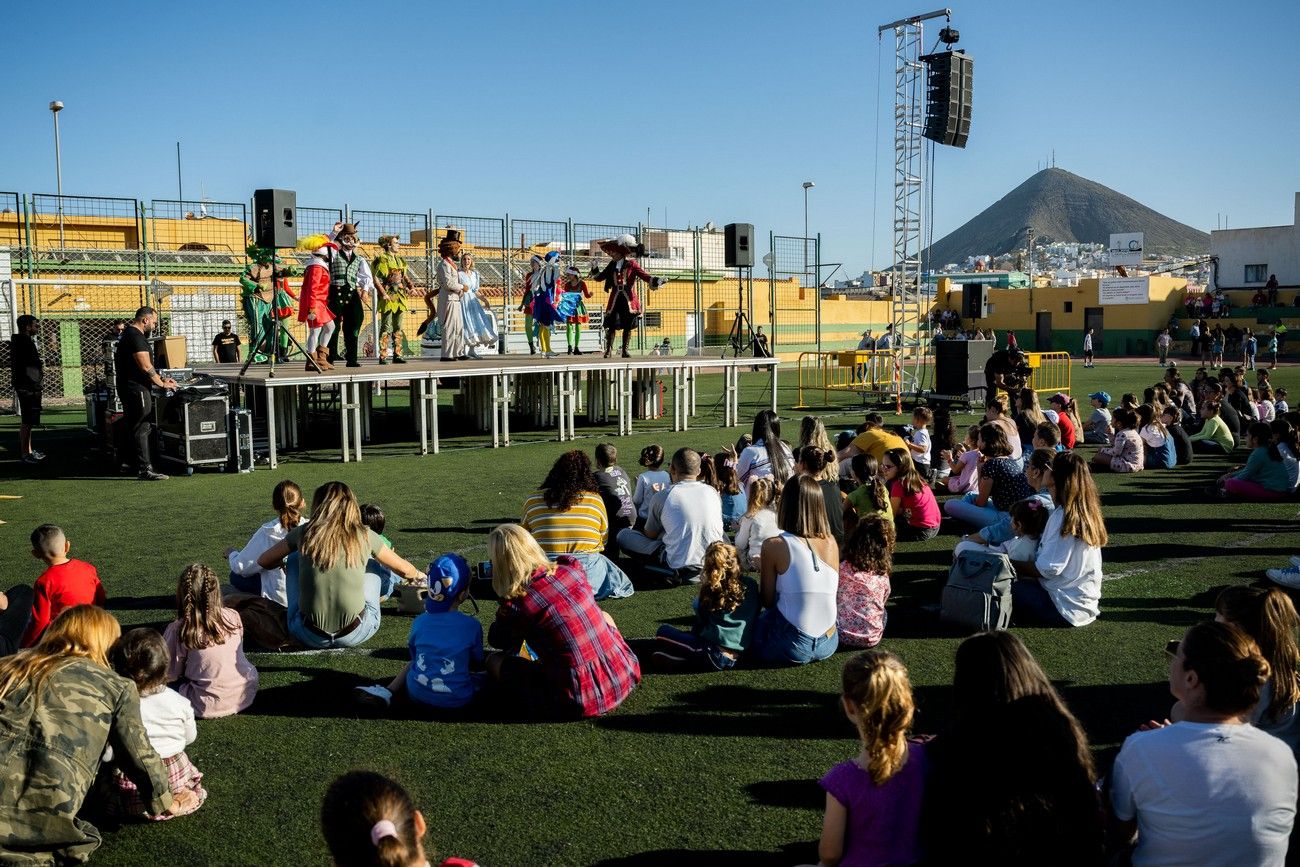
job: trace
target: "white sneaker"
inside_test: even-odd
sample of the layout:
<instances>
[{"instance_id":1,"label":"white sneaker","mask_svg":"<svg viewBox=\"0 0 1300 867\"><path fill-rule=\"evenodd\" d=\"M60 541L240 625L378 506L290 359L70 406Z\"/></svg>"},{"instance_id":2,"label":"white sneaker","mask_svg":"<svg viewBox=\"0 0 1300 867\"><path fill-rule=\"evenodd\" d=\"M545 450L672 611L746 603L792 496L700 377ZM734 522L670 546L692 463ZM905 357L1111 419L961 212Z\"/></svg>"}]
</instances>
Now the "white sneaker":
<instances>
[{"instance_id":1,"label":"white sneaker","mask_svg":"<svg viewBox=\"0 0 1300 867\"><path fill-rule=\"evenodd\" d=\"M391 705L392 693L386 687L375 685L358 686L354 690L354 697L357 702L366 705L379 708L387 708Z\"/></svg>"},{"instance_id":2,"label":"white sneaker","mask_svg":"<svg viewBox=\"0 0 1300 867\"><path fill-rule=\"evenodd\" d=\"M1284 586L1300 589L1300 568L1294 565L1283 569L1270 569L1265 572L1269 579Z\"/></svg>"}]
</instances>

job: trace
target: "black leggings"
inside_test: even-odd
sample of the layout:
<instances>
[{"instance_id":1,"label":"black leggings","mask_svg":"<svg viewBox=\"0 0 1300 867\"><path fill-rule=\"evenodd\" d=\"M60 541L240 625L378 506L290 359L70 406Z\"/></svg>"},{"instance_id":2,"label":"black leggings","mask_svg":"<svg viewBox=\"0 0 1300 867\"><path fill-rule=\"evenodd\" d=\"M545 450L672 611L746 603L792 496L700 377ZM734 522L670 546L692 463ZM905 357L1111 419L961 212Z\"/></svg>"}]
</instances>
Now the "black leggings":
<instances>
[{"instance_id":1,"label":"black leggings","mask_svg":"<svg viewBox=\"0 0 1300 867\"><path fill-rule=\"evenodd\" d=\"M0 657L10 655L18 650L20 641L29 621L33 598L33 589L26 585L17 585L6 592L8 607L0 613Z\"/></svg>"},{"instance_id":2,"label":"black leggings","mask_svg":"<svg viewBox=\"0 0 1300 867\"><path fill-rule=\"evenodd\" d=\"M1225 455L1230 452L1220 443L1214 440L1208 439L1192 441L1193 453L1217 455Z\"/></svg>"}]
</instances>

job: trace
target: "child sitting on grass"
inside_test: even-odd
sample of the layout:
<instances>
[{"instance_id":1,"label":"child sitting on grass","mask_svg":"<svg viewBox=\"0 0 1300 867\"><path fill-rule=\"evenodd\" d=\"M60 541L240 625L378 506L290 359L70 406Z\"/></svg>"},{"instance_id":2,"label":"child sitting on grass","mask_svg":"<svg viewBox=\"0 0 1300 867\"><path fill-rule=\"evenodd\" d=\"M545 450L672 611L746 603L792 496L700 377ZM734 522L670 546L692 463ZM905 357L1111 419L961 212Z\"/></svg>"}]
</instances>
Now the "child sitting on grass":
<instances>
[{"instance_id":1,"label":"child sitting on grass","mask_svg":"<svg viewBox=\"0 0 1300 867\"><path fill-rule=\"evenodd\" d=\"M760 606L760 596L757 584L752 578L742 575L736 548L724 542L714 542L706 549L699 593L693 605L695 612L692 631L688 633L666 624L661 625L656 634L657 649L652 658L661 668L680 668L698 671L724 671L732 669L749 645Z\"/></svg>"},{"instance_id":2,"label":"child sitting on grass","mask_svg":"<svg viewBox=\"0 0 1300 867\"><path fill-rule=\"evenodd\" d=\"M774 503L776 498L775 483L771 477L758 477L750 480L746 513L741 517L736 535L736 546L741 564L746 571L757 572L760 567L762 546L767 539L780 535Z\"/></svg>"},{"instance_id":3,"label":"child sitting on grass","mask_svg":"<svg viewBox=\"0 0 1300 867\"><path fill-rule=\"evenodd\" d=\"M1046 449L1053 452L1061 452L1066 450L1060 442L1060 427L1055 423L1049 420L1036 425L1032 441L1033 449Z\"/></svg>"},{"instance_id":4,"label":"child sitting on grass","mask_svg":"<svg viewBox=\"0 0 1300 867\"><path fill-rule=\"evenodd\" d=\"M979 450L979 437L980 425L974 424L969 427L967 435L954 457L954 471L947 480L947 488L950 493L963 495L977 490L979 481L979 469L981 454Z\"/></svg>"},{"instance_id":5,"label":"child sitting on grass","mask_svg":"<svg viewBox=\"0 0 1300 867\"><path fill-rule=\"evenodd\" d=\"M874 514L879 515L888 521L893 522L893 514L890 499L883 480L880 474L878 461L868 453L862 451L851 459L852 474L859 486L847 495L847 502L851 506L854 520L860 520ZM845 532L849 533L851 529L846 522Z\"/></svg>"},{"instance_id":6,"label":"child sitting on grass","mask_svg":"<svg viewBox=\"0 0 1300 867\"><path fill-rule=\"evenodd\" d=\"M920 832L922 804L929 764L923 744L907 739L914 712L912 690L906 668L898 657L886 651L872 650L859 653L846 662L842 677L844 712L858 730L862 751L852 760L835 765L820 781L826 793L825 817L818 851L821 865L858 864L915 864L924 856Z\"/></svg>"},{"instance_id":7,"label":"child sitting on grass","mask_svg":"<svg viewBox=\"0 0 1300 867\"><path fill-rule=\"evenodd\" d=\"M176 593L177 619L166 627L164 639L169 652L168 681L182 680L178 690L190 703L198 718L216 718L238 713L251 705L258 689L258 671L246 658L243 647L243 623L238 613L223 606L219 580L214 570L201 563L193 563L183 569L178 579Z\"/></svg>"},{"instance_id":8,"label":"child sitting on grass","mask_svg":"<svg viewBox=\"0 0 1300 867\"><path fill-rule=\"evenodd\" d=\"M651 444L642 449L638 463L646 469L637 478L633 494L633 503L637 511L635 526L638 530L643 528L649 516L651 502L654 496L671 485L671 480L668 472L662 470L665 454L663 447L657 444Z\"/></svg>"},{"instance_id":9,"label":"child sitting on grass","mask_svg":"<svg viewBox=\"0 0 1300 867\"><path fill-rule=\"evenodd\" d=\"M188 700L167 686L168 652L162 636L155 629L137 628L126 632L110 649L109 662L117 673L135 683L140 696L140 715L150 744L163 760L173 797L183 792L191 792L196 799L181 799L174 803L191 802L193 806L182 811L173 806L172 810L153 817L159 821L196 811L206 799L207 794L201 783L203 775L192 764L184 749L195 740L197 733L193 708ZM148 805L142 800L135 784L119 769L115 769L107 799L108 813L120 817L143 818L148 811Z\"/></svg>"},{"instance_id":10,"label":"child sitting on grass","mask_svg":"<svg viewBox=\"0 0 1300 867\"><path fill-rule=\"evenodd\" d=\"M392 542L384 533L386 526L386 515L378 505L366 503L360 506L362 524L377 535L392 550ZM371 558L366 564L366 572L378 576L380 583L380 602L384 601L390 597L400 580L391 570L379 563L377 559Z\"/></svg>"},{"instance_id":11,"label":"child sitting on grass","mask_svg":"<svg viewBox=\"0 0 1300 867\"><path fill-rule=\"evenodd\" d=\"M32 556L46 564L46 569L37 579L33 588L30 617L20 640L20 647L27 648L35 645L51 622L65 609L82 604L105 605L106 594L94 566L85 562L69 558L70 544L61 528L52 524L43 524L31 533Z\"/></svg>"},{"instance_id":12,"label":"child sitting on grass","mask_svg":"<svg viewBox=\"0 0 1300 867\"><path fill-rule=\"evenodd\" d=\"M837 623L841 645L852 647L873 647L880 642L887 622L886 603L891 592L890 576L895 539L895 531L892 521L876 513L870 513L861 517L846 541L839 567L839 582L837 592Z\"/></svg>"},{"instance_id":13,"label":"child sitting on grass","mask_svg":"<svg viewBox=\"0 0 1300 867\"><path fill-rule=\"evenodd\" d=\"M1137 410L1139 433L1144 445L1144 465L1146 469L1171 469L1176 466L1177 456L1173 442L1154 404L1144 402Z\"/></svg>"},{"instance_id":14,"label":"child sitting on grass","mask_svg":"<svg viewBox=\"0 0 1300 867\"><path fill-rule=\"evenodd\" d=\"M740 485L734 466L718 458L715 462L717 477L717 485L721 500L724 529L728 532L735 532L738 528L740 520L748 511L747 498Z\"/></svg>"},{"instance_id":15,"label":"child sitting on grass","mask_svg":"<svg viewBox=\"0 0 1300 867\"><path fill-rule=\"evenodd\" d=\"M1252 422L1247 430L1247 441L1251 450L1246 465L1224 475L1218 481L1218 496L1254 502L1280 500L1290 495L1294 489L1294 474L1274 440L1272 427L1262 422ZM1293 464L1296 458L1290 457Z\"/></svg>"},{"instance_id":16,"label":"child sitting on grass","mask_svg":"<svg viewBox=\"0 0 1300 867\"><path fill-rule=\"evenodd\" d=\"M914 466L919 475L928 483L932 480L931 471L931 458L932 442L928 427L933 418L933 412L928 407L920 406L913 411L912 424L913 430L908 438L907 443Z\"/></svg>"},{"instance_id":17,"label":"child sitting on grass","mask_svg":"<svg viewBox=\"0 0 1300 867\"><path fill-rule=\"evenodd\" d=\"M386 709L401 693L421 706L442 709L454 709L466 706L472 701L478 688L480 678L472 669L481 670L485 659L483 629L478 619L456 609L469 597L471 574L467 563L459 554L447 553L433 561L429 568L429 594L425 600L425 612L414 620L407 640L411 661L387 686L373 685L356 687L355 696L359 702Z\"/></svg>"},{"instance_id":18,"label":"child sitting on grass","mask_svg":"<svg viewBox=\"0 0 1300 867\"><path fill-rule=\"evenodd\" d=\"M952 472L951 457L957 450L956 428L948 411L942 408L935 411L933 418L933 435L931 439L931 475L935 486L946 483Z\"/></svg>"},{"instance_id":19,"label":"child sitting on grass","mask_svg":"<svg viewBox=\"0 0 1300 867\"><path fill-rule=\"evenodd\" d=\"M426 820L407 791L394 781L375 772L356 770L340 776L332 782L325 794L320 813L321 827L334 867L427 867L434 862L422 843L427 831ZM438 863L438 867L478 867L474 862L459 858L448 858Z\"/></svg>"},{"instance_id":20,"label":"child sitting on grass","mask_svg":"<svg viewBox=\"0 0 1300 867\"><path fill-rule=\"evenodd\" d=\"M1142 470L1144 465L1144 449L1143 442L1136 429L1138 421L1137 412L1126 408L1119 408L1112 414L1111 425L1113 433L1111 444L1098 450L1089 464L1094 471L1107 470L1119 473L1134 473Z\"/></svg>"},{"instance_id":21,"label":"child sitting on grass","mask_svg":"<svg viewBox=\"0 0 1300 867\"><path fill-rule=\"evenodd\" d=\"M1052 510L1037 498L1031 497L1012 504L1009 513L1013 538L991 546L990 550L1006 554L1013 561L1032 561L1036 558L1040 540Z\"/></svg>"}]
</instances>

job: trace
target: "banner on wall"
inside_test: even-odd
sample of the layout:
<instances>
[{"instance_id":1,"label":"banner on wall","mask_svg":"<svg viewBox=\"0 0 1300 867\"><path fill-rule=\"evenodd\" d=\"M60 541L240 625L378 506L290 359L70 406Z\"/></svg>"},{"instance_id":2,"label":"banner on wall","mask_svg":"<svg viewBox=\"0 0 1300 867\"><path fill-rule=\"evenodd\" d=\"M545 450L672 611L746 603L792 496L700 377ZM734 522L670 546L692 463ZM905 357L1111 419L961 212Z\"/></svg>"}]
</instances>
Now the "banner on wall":
<instances>
[{"instance_id":1,"label":"banner on wall","mask_svg":"<svg viewBox=\"0 0 1300 867\"><path fill-rule=\"evenodd\" d=\"M1147 304L1149 300L1149 277L1138 277L1136 278L1101 278L1099 286L1099 305L1126 305Z\"/></svg>"},{"instance_id":2,"label":"banner on wall","mask_svg":"<svg viewBox=\"0 0 1300 867\"><path fill-rule=\"evenodd\" d=\"M1143 255L1144 233L1123 233L1111 234L1108 249L1109 265L1113 267L1117 265L1140 265Z\"/></svg>"}]
</instances>

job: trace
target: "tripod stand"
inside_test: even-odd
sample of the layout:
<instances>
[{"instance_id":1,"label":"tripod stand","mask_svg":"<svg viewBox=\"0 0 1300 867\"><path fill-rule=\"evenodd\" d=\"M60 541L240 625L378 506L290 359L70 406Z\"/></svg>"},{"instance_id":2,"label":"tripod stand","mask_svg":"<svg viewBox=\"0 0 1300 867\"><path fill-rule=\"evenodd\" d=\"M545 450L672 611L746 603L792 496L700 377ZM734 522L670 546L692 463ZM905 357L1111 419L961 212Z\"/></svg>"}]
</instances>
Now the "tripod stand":
<instances>
[{"instance_id":1,"label":"tripod stand","mask_svg":"<svg viewBox=\"0 0 1300 867\"><path fill-rule=\"evenodd\" d=\"M744 296L744 286L741 267L737 267L738 300L736 313L729 334L729 345L731 349L733 358L738 357L747 349L752 353L754 340L754 334L749 320L745 311ZM727 357L725 348L721 357Z\"/></svg>"},{"instance_id":2,"label":"tripod stand","mask_svg":"<svg viewBox=\"0 0 1300 867\"><path fill-rule=\"evenodd\" d=\"M251 349L249 356L240 371L240 377L244 376L259 352L265 352L270 368L267 378L274 378L281 330L280 318L275 305L279 274L276 264L276 258L273 250L271 264L272 269L271 280L271 299L270 303L271 327L265 331L259 343ZM319 373L323 372L314 357L307 353L291 331L285 330L284 335L294 347L308 359L308 363Z\"/></svg>"}]
</instances>

